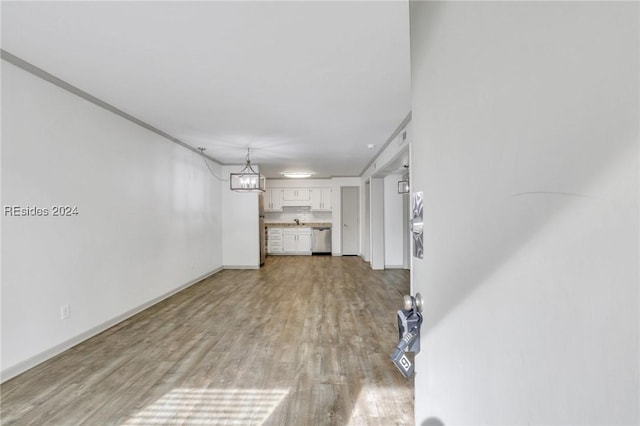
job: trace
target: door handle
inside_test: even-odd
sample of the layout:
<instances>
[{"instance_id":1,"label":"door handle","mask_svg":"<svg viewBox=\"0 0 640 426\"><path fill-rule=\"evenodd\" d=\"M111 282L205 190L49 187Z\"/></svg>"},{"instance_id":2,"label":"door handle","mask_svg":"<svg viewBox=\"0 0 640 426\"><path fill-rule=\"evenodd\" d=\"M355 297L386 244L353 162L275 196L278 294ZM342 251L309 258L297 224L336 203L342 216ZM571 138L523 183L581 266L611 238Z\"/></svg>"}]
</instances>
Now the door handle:
<instances>
[{"instance_id":1,"label":"door handle","mask_svg":"<svg viewBox=\"0 0 640 426\"><path fill-rule=\"evenodd\" d=\"M407 352L419 353L420 349L420 329L422 322L423 299L419 292L415 297L407 295L403 297L403 309L397 311L399 339L391 358L394 364L405 378L409 378L414 373L414 366L412 362L406 355Z\"/></svg>"}]
</instances>

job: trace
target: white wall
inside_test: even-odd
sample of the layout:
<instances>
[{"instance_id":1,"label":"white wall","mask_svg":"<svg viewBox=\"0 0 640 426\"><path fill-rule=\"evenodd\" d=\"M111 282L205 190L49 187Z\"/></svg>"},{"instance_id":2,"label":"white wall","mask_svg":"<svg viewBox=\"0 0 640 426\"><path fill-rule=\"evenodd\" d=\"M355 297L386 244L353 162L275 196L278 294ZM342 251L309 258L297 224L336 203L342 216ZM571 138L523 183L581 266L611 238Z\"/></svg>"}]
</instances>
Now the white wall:
<instances>
[{"instance_id":1,"label":"white wall","mask_svg":"<svg viewBox=\"0 0 640 426\"><path fill-rule=\"evenodd\" d=\"M639 423L639 269L638 98L639 88L638 3L582 2L411 2L413 126L415 140L412 147L413 190L425 191L425 259L414 261L414 288L426 298L422 351L417 358L415 424L535 425L618 425Z\"/></svg>"},{"instance_id":2,"label":"white wall","mask_svg":"<svg viewBox=\"0 0 640 426\"><path fill-rule=\"evenodd\" d=\"M398 193L398 181L402 180L402 175L389 175L384 178L384 259L385 268L404 268L405 237L404 202L406 196Z\"/></svg>"},{"instance_id":3,"label":"white wall","mask_svg":"<svg viewBox=\"0 0 640 426\"><path fill-rule=\"evenodd\" d=\"M377 174L385 169L392 162L405 154L409 147L413 138L412 126L409 121L403 128L396 131L397 135L387 143L383 150L378 154L372 163L363 173L361 177L365 179ZM406 137L403 139L403 133L406 132Z\"/></svg>"},{"instance_id":4,"label":"white wall","mask_svg":"<svg viewBox=\"0 0 640 426\"><path fill-rule=\"evenodd\" d=\"M260 264L259 239L260 234L259 227L259 208L258 193L243 193L230 191L229 182L225 182L222 192L223 217L222 221L223 227L222 235L223 255L223 266L228 269L258 269ZM222 174L226 179L231 172L237 172L241 170L243 165L222 166ZM254 169L258 172L258 167L254 165Z\"/></svg>"},{"instance_id":5,"label":"white wall","mask_svg":"<svg viewBox=\"0 0 640 426\"><path fill-rule=\"evenodd\" d=\"M385 265L384 205L385 201L384 195L384 178L371 178L369 187L370 189L370 230L370 264L372 269L377 270L383 270Z\"/></svg>"},{"instance_id":6,"label":"white wall","mask_svg":"<svg viewBox=\"0 0 640 426\"><path fill-rule=\"evenodd\" d=\"M201 157L157 135L3 61L2 72L2 380L7 379L155 300L222 267L220 185L208 172ZM33 206L49 209L49 217L11 217L4 214L4 206ZM52 217L51 205L77 205L78 216ZM66 303L70 308L70 319L61 320L59 308Z\"/></svg>"},{"instance_id":7,"label":"white wall","mask_svg":"<svg viewBox=\"0 0 640 426\"><path fill-rule=\"evenodd\" d=\"M361 195L360 203L361 209L361 227L360 231L361 241L361 255L364 261L370 262L371 256L371 243L370 239L371 235L371 215L370 196L371 188L370 179L363 179L360 193Z\"/></svg>"},{"instance_id":8,"label":"white wall","mask_svg":"<svg viewBox=\"0 0 640 426\"><path fill-rule=\"evenodd\" d=\"M371 261L377 245L381 250L376 257L381 264L378 268L382 269L385 263L384 258L386 247L384 226L378 231L378 235L372 235L373 229L378 229L373 221L377 220L384 221L384 215L386 207L386 194L381 195L382 201L377 212L371 210L372 204L376 199L371 199L371 187L366 184L374 176L381 179L392 170L396 168L398 161L405 162L404 157L408 157L408 153L413 139L411 123L408 116L400 125L406 122L404 126L396 130L395 134L385 145L371 164L361 175L361 183L362 187L360 203L361 207L361 255L365 261ZM390 266L394 267L403 266L402 262L397 264L385 262ZM392 206L393 214L395 216L395 210Z\"/></svg>"}]
</instances>

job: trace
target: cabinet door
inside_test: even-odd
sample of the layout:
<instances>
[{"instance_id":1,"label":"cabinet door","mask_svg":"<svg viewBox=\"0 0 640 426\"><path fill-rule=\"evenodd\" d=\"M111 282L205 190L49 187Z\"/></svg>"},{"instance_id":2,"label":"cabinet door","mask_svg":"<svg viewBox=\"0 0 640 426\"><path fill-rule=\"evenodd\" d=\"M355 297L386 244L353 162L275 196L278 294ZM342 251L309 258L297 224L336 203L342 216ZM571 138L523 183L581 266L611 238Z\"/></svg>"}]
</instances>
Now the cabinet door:
<instances>
[{"instance_id":1,"label":"cabinet door","mask_svg":"<svg viewBox=\"0 0 640 426\"><path fill-rule=\"evenodd\" d=\"M286 231L283 234L282 245L282 249L284 253L291 253L297 251L297 231L290 232Z\"/></svg>"},{"instance_id":2,"label":"cabinet door","mask_svg":"<svg viewBox=\"0 0 640 426\"><path fill-rule=\"evenodd\" d=\"M271 209L275 211L283 211L282 200L283 193L282 189L278 188L272 188L271 191Z\"/></svg>"},{"instance_id":3,"label":"cabinet door","mask_svg":"<svg viewBox=\"0 0 640 426\"><path fill-rule=\"evenodd\" d=\"M309 232L299 232L298 235L298 246L297 248L299 252L311 252L311 233Z\"/></svg>"},{"instance_id":4,"label":"cabinet door","mask_svg":"<svg viewBox=\"0 0 640 426\"><path fill-rule=\"evenodd\" d=\"M263 201L264 199L264 211L283 211L282 204L282 189L278 188L269 188L265 190Z\"/></svg>"},{"instance_id":5,"label":"cabinet door","mask_svg":"<svg viewBox=\"0 0 640 426\"><path fill-rule=\"evenodd\" d=\"M321 211L331 211L331 188L311 188L311 209Z\"/></svg>"},{"instance_id":6,"label":"cabinet door","mask_svg":"<svg viewBox=\"0 0 640 426\"><path fill-rule=\"evenodd\" d=\"M271 208L271 189L266 189L263 195L263 206L264 210L270 210Z\"/></svg>"},{"instance_id":7,"label":"cabinet door","mask_svg":"<svg viewBox=\"0 0 640 426\"><path fill-rule=\"evenodd\" d=\"M314 210L321 210L322 208L322 188L311 188L311 209Z\"/></svg>"},{"instance_id":8,"label":"cabinet door","mask_svg":"<svg viewBox=\"0 0 640 426\"><path fill-rule=\"evenodd\" d=\"M310 201L310 188L283 188L283 201Z\"/></svg>"},{"instance_id":9,"label":"cabinet door","mask_svg":"<svg viewBox=\"0 0 640 426\"><path fill-rule=\"evenodd\" d=\"M331 202L331 198L332 192L331 188L322 188L322 209L325 210L330 210L332 209Z\"/></svg>"},{"instance_id":10,"label":"cabinet door","mask_svg":"<svg viewBox=\"0 0 640 426\"><path fill-rule=\"evenodd\" d=\"M311 199L311 193L310 188L298 188L297 191L297 200L300 201L310 201Z\"/></svg>"},{"instance_id":11,"label":"cabinet door","mask_svg":"<svg viewBox=\"0 0 640 426\"><path fill-rule=\"evenodd\" d=\"M297 199L297 188L283 188L283 200L286 201L296 201Z\"/></svg>"}]
</instances>

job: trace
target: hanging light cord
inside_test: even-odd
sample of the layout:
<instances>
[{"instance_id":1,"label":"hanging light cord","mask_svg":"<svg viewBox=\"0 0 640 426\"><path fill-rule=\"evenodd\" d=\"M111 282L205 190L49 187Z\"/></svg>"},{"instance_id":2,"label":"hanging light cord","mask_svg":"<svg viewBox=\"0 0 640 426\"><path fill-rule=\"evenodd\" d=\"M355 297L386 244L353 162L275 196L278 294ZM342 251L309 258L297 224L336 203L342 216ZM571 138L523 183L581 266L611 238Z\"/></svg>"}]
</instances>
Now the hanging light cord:
<instances>
[{"instance_id":1,"label":"hanging light cord","mask_svg":"<svg viewBox=\"0 0 640 426\"><path fill-rule=\"evenodd\" d=\"M242 171L247 170L248 170L254 173L256 173L251 164L250 155L250 148L247 148L247 153L245 159L245 166Z\"/></svg>"},{"instance_id":2,"label":"hanging light cord","mask_svg":"<svg viewBox=\"0 0 640 426\"><path fill-rule=\"evenodd\" d=\"M214 177L218 180L224 182L228 182L228 179L224 179L220 177L212 170L206 157L203 155L202 158L207 168ZM202 153L206 150L206 148L200 147L196 148Z\"/></svg>"}]
</instances>

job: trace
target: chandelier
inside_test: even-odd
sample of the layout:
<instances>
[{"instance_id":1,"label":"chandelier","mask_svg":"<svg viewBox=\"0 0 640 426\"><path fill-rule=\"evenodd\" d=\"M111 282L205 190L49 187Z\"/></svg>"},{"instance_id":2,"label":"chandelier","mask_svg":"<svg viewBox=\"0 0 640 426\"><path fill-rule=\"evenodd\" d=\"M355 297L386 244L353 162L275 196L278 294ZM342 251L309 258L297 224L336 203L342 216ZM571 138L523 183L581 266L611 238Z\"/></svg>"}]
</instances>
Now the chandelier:
<instances>
[{"instance_id":1,"label":"chandelier","mask_svg":"<svg viewBox=\"0 0 640 426\"><path fill-rule=\"evenodd\" d=\"M246 163L244 167L240 172L234 173L230 173L230 190L238 192L265 192L265 177L255 171L251 165L250 156L250 148L248 148L246 158Z\"/></svg>"}]
</instances>

